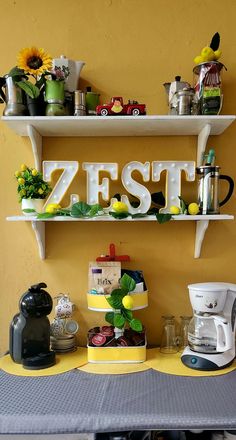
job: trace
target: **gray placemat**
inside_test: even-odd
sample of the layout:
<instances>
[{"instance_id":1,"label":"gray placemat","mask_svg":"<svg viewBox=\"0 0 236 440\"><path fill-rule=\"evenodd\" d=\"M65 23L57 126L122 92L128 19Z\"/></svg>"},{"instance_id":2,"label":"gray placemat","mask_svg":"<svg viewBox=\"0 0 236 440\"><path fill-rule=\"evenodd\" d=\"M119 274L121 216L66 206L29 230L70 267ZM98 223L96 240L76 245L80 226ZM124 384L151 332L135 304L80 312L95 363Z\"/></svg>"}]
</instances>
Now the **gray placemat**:
<instances>
[{"instance_id":1,"label":"gray placemat","mask_svg":"<svg viewBox=\"0 0 236 440\"><path fill-rule=\"evenodd\" d=\"M201 377L186 377L169 375L150 370L144 372L122 375L97 375L74 370L67 373L54 376L36 377L19 377L0 371L0 433L39 434L89 432L103 432L125 430L166 429L236 429L236 371L221 376Z\"/></svg>"}]
</instances>

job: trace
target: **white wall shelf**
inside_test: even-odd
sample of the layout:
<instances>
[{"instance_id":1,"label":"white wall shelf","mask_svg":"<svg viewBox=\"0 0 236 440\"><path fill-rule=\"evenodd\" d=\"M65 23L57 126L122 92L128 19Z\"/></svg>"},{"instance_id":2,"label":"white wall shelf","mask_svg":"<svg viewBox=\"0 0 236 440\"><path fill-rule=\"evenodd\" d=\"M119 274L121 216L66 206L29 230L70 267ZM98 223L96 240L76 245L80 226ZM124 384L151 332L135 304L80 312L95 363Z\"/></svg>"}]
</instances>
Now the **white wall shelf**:
<instances>
[{"instance_id":1,"label":"white wall shelf","mask_svg":"<svg viewBox=\"0 0 236 440\"><path fill-rule=\"evenodd\" d=\"M97 222L101 221L116 222L120 222L155 221L157 224L156 216L150 216L139 218L132 219L132 217L127 218L118 220L113 217L109 215L102 216L90 218L76 218L60 216L56 216L52 218L41 220L35 217L22 215L24 216L15 216L7 217L7 220L13 222L18 221L22 221L31 222L35 235L38 246L39 251L39 255L41 259L45 259L45 222ZM221 214L217 215L178 215L171 217L175 221L196 221L196 230L195 243L194 258L199 258L201 253L201 249L203 240L210 221L227 220L233 220L235 216L231 215L226 215ZM163 227L162 224L158 226Z\"/></svg>"},{"instance_id":2,"label":"white wall shelf","mask_svg":"<svg viewBox=\"0 0 236 440\"><path fill-rule=\"evenodd\" d=\"M236 115L202 116L195 116L147 115L145 116L111 116L107 117L95 116L88 116L76 117L72 116L52 117L43 116L39 117L12 117L3 116L2 119L15 133L21 136L28 136L31 141L36 168L40 169L41 165L42 145L42 137L70 137L123 136L140 136L178 136L193 135L198 136L197 153L197 165L199 165L206 146L209 135L220 135L231 125L236 118Z\"/></svg>"},{"instance_id":3,"label":"white wall shelf","mask_svg":"<svg viewBox=\"0 0 236 440\"><path fill-rule=\"evenodd\" d=\"M202 157L205 151L208 138L211 135L220 135L236 120L236 115L202 116L194 116L148 115L146 116L111 116L107 117L91 116L73 117L75 116L53 117L42 116L40 117L9 117L5 116L1 118L15 133L21 136L27 136L30 138L36 169L41 170L43 137L94 137L98 136L113 137L137 136L141 137L152 136L198 136L197 149L197 165L201 164ZM35 218L23 216L9 217L6 220L13 221L30 221L34 230L39 250L40 258L45 259L45 222L51 221L157 221L156 218L151 216L137 219L128 218L123 220L117 220L110 216L98 217L87 219L56 217L42 221ZM173 220L187 220L196 221L195 251L194 254L195 259L200 257L202 243L210 221L217 220L231 220L235 217L229 215L180 216L173 216Z\"/></svg>"}]
</instances>

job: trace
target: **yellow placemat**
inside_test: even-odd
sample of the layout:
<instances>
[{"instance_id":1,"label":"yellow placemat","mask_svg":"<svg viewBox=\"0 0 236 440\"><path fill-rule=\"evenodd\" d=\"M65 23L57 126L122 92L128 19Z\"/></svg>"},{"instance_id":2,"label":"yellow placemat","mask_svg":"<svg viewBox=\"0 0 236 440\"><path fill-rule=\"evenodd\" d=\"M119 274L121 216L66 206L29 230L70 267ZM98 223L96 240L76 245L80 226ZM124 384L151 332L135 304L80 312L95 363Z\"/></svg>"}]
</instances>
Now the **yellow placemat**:
<instances>
[{"instance_id":1,"label":"yellow placemat","mask_svg":"<svg viewBox=\"0 0 236 440\"><path fill-rule=\"evenodd\" d=\"M125 363L115 364L97 364L89 363L78 368L80 370L88 373L103 374L126 374L131 373L142 372L147 370L151 368L144 362L145 363L124 364Z\"/></svg>"},{"instance_id":2,"label":"yellow placemat","mask_svg":"<svg viewBox=\"0 0 236 440\"><path fill-rule=\"evenodd\" d=\"M195 370L187 367L182 363L181 358L181 352L174 354L166 354L160 353L159 349L155 348L156 349L147 349L147 359L144 365L148 365L151 368L160 372L174 375L183 376L199 377L206 376L214 376L223 375L228 373L236 369L236 361L229 367L224 369L213 371L205 371Z\"/></svg>"},{"instance_id":3,"label":"yellow placemat","mask_svg":"<svg viewBox=\"0 0 236 440\"><path fill-rule=\"evenodd\" d=\"M49 376L63 373L71 370L87 363L87 349L78 347L77 351L70 353L56 354L56 364L53 366L45 369L37 370L30 370L24 369L21 364L14 363L9 355L4 356L0 360L0 369L1 369L10 374L20 376L28 376L32 377L41 376Z\"/></svg>"}]
</instances>

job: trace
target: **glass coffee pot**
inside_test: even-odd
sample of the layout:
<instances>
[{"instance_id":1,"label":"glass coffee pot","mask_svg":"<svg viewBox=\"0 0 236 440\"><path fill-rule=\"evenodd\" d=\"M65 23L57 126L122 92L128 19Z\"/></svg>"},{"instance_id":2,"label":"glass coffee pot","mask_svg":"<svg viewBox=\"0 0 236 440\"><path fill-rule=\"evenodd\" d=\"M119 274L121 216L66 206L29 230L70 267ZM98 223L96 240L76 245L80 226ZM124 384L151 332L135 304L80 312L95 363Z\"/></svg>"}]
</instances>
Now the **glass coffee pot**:
<instances>
[{"instance_id":1,"label":"glass coffee pot","mask_svg":"<svg viewBox=\"0 0 236 440\"><path fill-rule=\"evenodd\" d=\"M195 314L189 324L188 333L188 344L191 349L196 352L205 353L219 353L231 349L232 337L231 331L229 323L226 318L220 315L214 315L205 313L204 315Z\"/></svg>"}]
</instances>

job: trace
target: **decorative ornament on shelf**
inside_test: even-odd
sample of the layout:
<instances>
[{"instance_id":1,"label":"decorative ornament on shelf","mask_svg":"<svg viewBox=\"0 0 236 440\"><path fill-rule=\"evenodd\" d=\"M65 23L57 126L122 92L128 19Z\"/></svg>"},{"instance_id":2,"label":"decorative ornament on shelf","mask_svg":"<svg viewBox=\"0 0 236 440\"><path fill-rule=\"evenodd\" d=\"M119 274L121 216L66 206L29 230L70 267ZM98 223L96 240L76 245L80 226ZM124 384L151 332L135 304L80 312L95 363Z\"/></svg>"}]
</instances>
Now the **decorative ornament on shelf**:
<instances>
[{"instance_id":1,"label":"decorative ornament on shelf","mask_svg":"<svg viewBox=\"0 0 236 440\"><path fill-rule=\"evenodd\" d=\"M195 64L199 64L205 62L213 61L217 61L220 57L222 53L219 49L220 41L220 36L218 32L217 31L212 38L210 45L205 47L201 50L201 54L195 57L194 60Z\"/></svg>"},{"instance_id":2,"label":"decorative ornament on shelf","mask_svg":"<svg viewBox=\"0 0 236 440\"><path fill-rule=\"evenodd\" d=\"M113 116L117 115L121 116L126 115L133 116L146 115L146 105L144 104L140 104L136 101L132 100L129 100L127 104L124 104L123 99L123 98L119 96L120 97L112 97L110 103L102 105L98 105L96 108L96 114L100 116L109 116L109 115Z\"/></svg>"},{"instance_id":3,"label":"decorative ornament on shelf","mask_svg":"<svg viewBox=\"0 0 236 440\"><path fill-rule=\"evenodd\" d=\"M218 32L214 34L214 35L209 46L203 48L200 55L194 58L194 61L196 65L193 70L194 76L194 88L195 94L194 98L195 114L210 115L218 115L222 109L223 101L222 87L221 72L223 68L227 69L222 63L218 61L221 55L221 51L219 50L220 40L220 36Z\"/></svg>"},{"instance_id":4,"label":"decorative ornament on shelf","mask_svg":"<svg viewBox=\"0 0 236 440\"><path fill-rule=\"evenodd\" d=\"M15 171L15 176L18 184L17 191L19 195L19 201L22 205L22 210L25 215L35 215L43 210L45 199L51 191L51 187L43 178L42 173L34 168L30 168L26 165L22 163L20 170Z\"/></svg>"}]
</instances>

